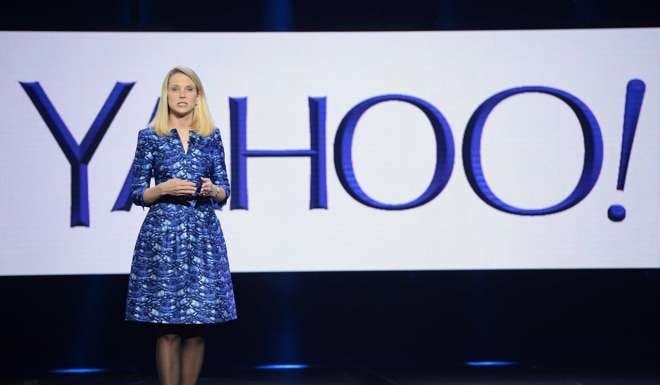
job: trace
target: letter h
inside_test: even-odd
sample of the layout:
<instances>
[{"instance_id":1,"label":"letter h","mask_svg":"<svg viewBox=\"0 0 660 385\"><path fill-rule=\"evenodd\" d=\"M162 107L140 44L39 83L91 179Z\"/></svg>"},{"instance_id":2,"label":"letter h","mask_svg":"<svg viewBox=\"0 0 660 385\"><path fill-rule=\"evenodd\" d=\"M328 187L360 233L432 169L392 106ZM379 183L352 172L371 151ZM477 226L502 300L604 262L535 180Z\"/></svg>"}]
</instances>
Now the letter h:
<instances>
[{"instance_id":1,"label":"letter h","mask_svg":"<svg viewBox=\"0 0 660 385\"><path fill-rule=\"evenodd\" d=\"M247 149L246 134L247 98L241 98L230 98L231 142L231 187L233 194L230 205L230 209L248 209L247 168L247 157L310 157L311 162L310 183L310 209L321 208L327 208L326 159L325 125L326 115L326 97L308 97L310 124L310 149L262 150Z\"/></svg>"}]
</instances>

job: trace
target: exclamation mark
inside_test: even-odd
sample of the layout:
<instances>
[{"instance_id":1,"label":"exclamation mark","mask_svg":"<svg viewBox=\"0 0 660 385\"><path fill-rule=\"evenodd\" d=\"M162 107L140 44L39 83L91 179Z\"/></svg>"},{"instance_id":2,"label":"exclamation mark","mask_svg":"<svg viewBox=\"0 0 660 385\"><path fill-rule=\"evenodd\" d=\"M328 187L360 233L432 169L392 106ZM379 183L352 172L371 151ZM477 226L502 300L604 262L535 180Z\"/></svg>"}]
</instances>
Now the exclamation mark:
<instances>
[{"instance_id":1,"label":"exclamation mark","mask_svg":"<svg viewBox=\"0 0 660 385\"><path fill-rule=\"evenodd\" d=\"M636 79L631 79L627 85L625 107L620 160L618 173L617 190L623 191L625 184L629 161L642 103L645 91L645 84L642 80ZM608 208L608 217L611 221L618 222L622 221L626 215L626 210L622 205L614 204Z\"/></svg>"}]
</instances>

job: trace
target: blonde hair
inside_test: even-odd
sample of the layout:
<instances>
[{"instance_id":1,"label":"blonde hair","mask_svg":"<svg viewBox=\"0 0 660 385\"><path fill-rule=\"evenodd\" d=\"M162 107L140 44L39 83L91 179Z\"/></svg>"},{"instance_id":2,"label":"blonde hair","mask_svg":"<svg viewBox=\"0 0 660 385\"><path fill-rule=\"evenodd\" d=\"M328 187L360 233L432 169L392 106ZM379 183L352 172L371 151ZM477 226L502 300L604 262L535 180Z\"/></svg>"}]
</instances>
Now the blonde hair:
<instances>
[{"instance_id":1,"label":"blonde hair","mask_svg":"<svg viewBox=\"0 0 660 385\"><path fill-rule=\"evenodd\" d=\"M177 73L183 74L192 80L197 90L198 96L197 102L193 110L192 125L191 129L203 136L207 136L211 134L215 127L212 117L209 111L205 93L200 79L192 69L182 66L176 66L167 73L162 84L161 94L156 113L153 120L148 125L160 136L164 136L170 134L169 119L168 90L169 81L172 76Z\"/></svg>"}]
</instances>

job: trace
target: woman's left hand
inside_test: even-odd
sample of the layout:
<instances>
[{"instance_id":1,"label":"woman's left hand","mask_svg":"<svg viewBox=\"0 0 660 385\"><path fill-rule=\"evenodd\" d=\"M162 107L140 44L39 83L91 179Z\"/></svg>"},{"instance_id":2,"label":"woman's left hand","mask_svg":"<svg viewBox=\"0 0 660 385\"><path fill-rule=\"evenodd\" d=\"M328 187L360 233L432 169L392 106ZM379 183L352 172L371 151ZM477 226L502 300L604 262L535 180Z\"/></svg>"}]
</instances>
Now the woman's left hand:
<instances>
[{"instance_id":1,"label":"woman's left hand","mask_svg":"<svg viewBox=\"0 0 660 385\"><path fill-rule=\"evenodd\" d=\"M217 194L217 188L210 179L205 177L201 177L202 183L199 194L202 196L212 196L216 194Z\"/></svg>"},{"instance_id":2,"label":"woman's left hand","mask_svg":"<svg viewBox=\"0 0 660 385\"><path fill-rule=\"evenodd\" d=\"M207 197L215 197L219 198L223 195L223 190L219 187L213 184L213 183L210 179L205 177L201 177L202 181L202 185L200 189L200 195Z\"/></svg>"}]
</instances>

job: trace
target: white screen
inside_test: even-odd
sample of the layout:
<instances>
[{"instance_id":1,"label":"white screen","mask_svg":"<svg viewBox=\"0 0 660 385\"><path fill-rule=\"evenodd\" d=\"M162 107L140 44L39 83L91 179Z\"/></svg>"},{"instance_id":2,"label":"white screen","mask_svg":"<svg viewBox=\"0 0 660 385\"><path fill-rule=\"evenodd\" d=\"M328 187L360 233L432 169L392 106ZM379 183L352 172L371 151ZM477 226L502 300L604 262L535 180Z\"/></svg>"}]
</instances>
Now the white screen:
<instances>
[{"instance_id":1,"label":"white screen","mask_svg":"<svg viewBox=\"0 0 660 385\"><path fill-rule=\"evenodd\" d=\"M650 268L659 267L659 95L660 29L601 30L344 33L106 33L0 32L0 50L3 54L0 93L5 119L0 157L3 187L0 202L2 235L0 275L86 274L129 273L135 240L146 211L134 206L130 211L111 211L133 160L138 130L145 127L160 91L163 75L178 64L191 66L202 78L217 126L222 132L228 169L231 163L229 98L247 97L247 148L252 149L310 149L309 97L325 97L327 209L310 209L310 157L247 157L249 210L225 208L218 213L227 241L231 268L233 272L292 271L575 268ZM469 119L480 104L501 91L522 86L542 86L565 91L582 100L598 121L603 141L603 165L593 189L578 204L555 214L530 216L508 213L487 205L469 186L462 160L463 136ZM425 100L441 112L450 127L454 143L453 172L442 192L424 205L404 210L382 210L359 203L342 186L335 169L334 148L338 126L349 110L365 99L397 93ZM542 93L526 93L506 98L492 110L483 128L481 160L485 177L496 196L511 206L532 209L552 206L568 196L580 177L584 154L583 136L576 114L561 99ZM409 203L421 195L430 182L435 166L436 148L431 124L419 107L390 100L370 107L357 123L352 145L352 163L359 186L374 200L388 204ZM117 82L135 82L88 165L89 226L71 226L71 166L20 82L38 82L79 144ZM617 190L627 83L636 78L646 84L624 190ZM608 220L607 211L612 204L622 204L628 213L622 222Z\"/></svg>"}]
</instances>

